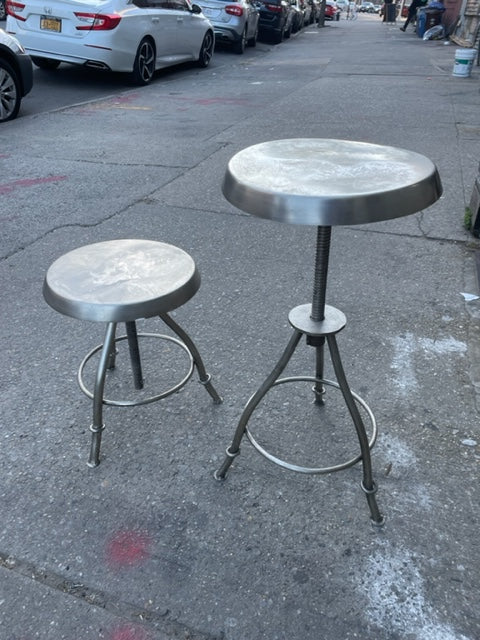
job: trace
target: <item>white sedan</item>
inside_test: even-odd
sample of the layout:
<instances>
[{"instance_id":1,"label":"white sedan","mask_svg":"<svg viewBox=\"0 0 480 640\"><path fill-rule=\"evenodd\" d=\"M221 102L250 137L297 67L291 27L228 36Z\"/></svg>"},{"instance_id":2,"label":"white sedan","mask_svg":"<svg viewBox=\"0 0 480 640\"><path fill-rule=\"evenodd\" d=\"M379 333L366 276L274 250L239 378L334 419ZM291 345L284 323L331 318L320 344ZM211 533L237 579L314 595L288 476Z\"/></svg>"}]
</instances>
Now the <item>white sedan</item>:
<instances>
[{"instance_id":1,"label":"white sedan","mask_svg":"<svg viewBox=\"0 0 480 640\"><path fill-rule=\"evenodd\" d=\"M187 0L7 0L7 20L6 31L16 36L36 65L42 68L53 69L63 62L99 69L131 73L135 82L142 85L148 84L156 70L188 61L197 61L201 67L207 67L213 54L215 41L213 28L198 6Z\"/></svg>"}]
</instances>

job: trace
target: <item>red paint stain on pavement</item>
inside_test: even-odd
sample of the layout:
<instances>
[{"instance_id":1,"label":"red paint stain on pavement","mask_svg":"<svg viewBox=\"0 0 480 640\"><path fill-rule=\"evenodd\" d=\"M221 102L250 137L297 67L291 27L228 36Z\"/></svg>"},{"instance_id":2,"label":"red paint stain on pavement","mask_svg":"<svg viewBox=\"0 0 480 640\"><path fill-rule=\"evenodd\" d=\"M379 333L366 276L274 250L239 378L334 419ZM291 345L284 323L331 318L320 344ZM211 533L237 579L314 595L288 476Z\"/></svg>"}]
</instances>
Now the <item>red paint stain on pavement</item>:
<instances>
[{"instance_id":1,"label":"red paint stain on pavement","mask_svg":"<svg viewBox=\"0 0 480 640\"><path fill-rule=\"evenodd\" d=\"M228 105L249 105L248 101L245 99L233 99L217 97L210 98L196 99L194 103L207 106L212 105L217 105L221 104Z\"/></svg>"},{"instance_id":2,"label":"red paint stain on pavement","mask_svg":"<svg viewBox=\"0 0 480 640\"><path fill-rule=\"evenodd\" d=\"M61 181L67 179L67 176L52 176L48 177L42 178L37 178L23 179L0 185L0 196L11 192L15 190L15 189L39 185L48 183Z\"/></svg>"},{"instance_id":3,"label":"red paint stain on pavement","mask_svg":"<svg viewBox=\"0 0 480 640\"><path fill-rule=\"evenodd\" d=\"M106 552L106 558L107 564L114 568L121 568L141 565L149 555L151 540L149 536L144 532L132 530L123 530L115 533L107 543Z\"/></svg>"},{"instance_id":4,"label":"red paint stain on pavement","mask_svg":"<svg viewBox=\"0 0 480 640\"><path fill-rule=\"evenodd\" d=\"M109 102L113 102L114 104L127 103L127 104L131 103L135 100L137 99L138 95L137 93L133 93L125 96L116 96L116 97L109 100Z\"/></svg>"},{"instance_id":5,"label":"red paint stain on pavement","mask_svg":"<svg viewBox=\"0 0 480 640\"><path fill-rule=\"evenodd\" d=\"M206 98L194 98L179 96L164 96L161 98L179 102L187 102L191 104L196 104L204 106L217 105L224 105L255 106L253 103L246 99L242 98L210 97Z\"/></svg>"},{"instance_id":6,"label":"red paint stain on pavement","mask_svg":"<svg viewBox=\"0 0 480 640\"><path fill-rule=\"evenodd\" d=\"M109 640L149 640L150 636L146 631L138 627L135 627L131 625L124 625L114 629L109 637Z\"/></svg>"}]
</instances>

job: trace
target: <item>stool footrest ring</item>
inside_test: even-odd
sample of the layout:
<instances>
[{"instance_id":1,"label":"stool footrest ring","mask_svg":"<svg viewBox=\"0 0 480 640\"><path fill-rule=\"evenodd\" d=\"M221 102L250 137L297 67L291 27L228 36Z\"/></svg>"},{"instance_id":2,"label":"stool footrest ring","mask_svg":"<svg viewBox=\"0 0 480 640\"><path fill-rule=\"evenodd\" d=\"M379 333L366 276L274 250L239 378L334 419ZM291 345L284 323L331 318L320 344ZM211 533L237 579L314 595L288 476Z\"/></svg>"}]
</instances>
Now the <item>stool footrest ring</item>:
<instances>
[{"instance_id":1,"label":"stool footrest ring","mask_svg":"<svg viewBox=\"0 0 480 640\"><path fill-rule=\"evenodd\" d=\"M150 397L138 400L114 400L103 398L103 404L113 406L137 406L152 403L173 394L184 386L192 376L194 369L194 362L192 354L186 345L181 341L171 336L152 333L138 333L138 338L156 338L166 340L174 343L184 350L188 356L189 366L188 371L184 377L175 385L169 389L163 392ZM94 395L86 386L83 380L83 371L88 361L103 348L103 344L97 346L89 352L81 362L77 376L78 383L81 389L86 396L93 399ZM115 338L115 343L128 339L126 335Z\"/></svg>"},{"instance_id":2,"label":"stool footrest ring","mask_svg":"<svg viewBox=\"0 0 480 640\"><path fill-rule=\"evenodd\" d=\"M258 452L273 463L289 470L311 475L318 474L325 474L342 470L353 466L359 462L362 458L361 453L348 461L327 467L307 467L293 464L277 457L269 452L259 444L248 427L246 426L245 431L248 438L251 443ZM341 390L340 385L336 382L325 379L319 379L312 376L295 376L278 379L271 387L281 384L300 381L311 381L323 384ZM378 431L375 418L370 408L360 396L351 391L352 396L357 403L363 407L367 414L372 426L372 434L368 443L370 449L372 449L376 441ZM229 452L227 448L227 455L232 456Z\"/></svg>"}]
</instances>

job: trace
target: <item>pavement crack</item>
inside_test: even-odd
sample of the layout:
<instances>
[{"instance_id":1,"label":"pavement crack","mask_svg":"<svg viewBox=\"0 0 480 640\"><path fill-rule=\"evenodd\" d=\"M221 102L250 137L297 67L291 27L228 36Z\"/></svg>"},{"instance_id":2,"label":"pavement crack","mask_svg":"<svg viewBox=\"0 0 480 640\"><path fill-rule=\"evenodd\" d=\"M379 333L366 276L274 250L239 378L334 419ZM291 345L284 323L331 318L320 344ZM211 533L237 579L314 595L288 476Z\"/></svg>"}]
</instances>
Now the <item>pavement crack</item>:
<instances>
[{"instance_id":1,"label":"pavement crack","mask_svg":"<svg viewBox=\"0 0 480 640\"><path fill-rule=\"evenodd\" d=\"M424 240L432 242L441 242L442 244L455 246L462 245L468 248L471 243L471 239L454 239L437 236L431 236L426 234L421 227L421 219L418 225L419 231L419 235L414 233L402 233L369 228L362 228L347 226L343 228L360 233L376 234L381 235L396 237Z\"/></svg>"},{"instance_id":2,"label":"pavement crack","mask_svg":"<svg viewBox=\"0 0 480 640\"><path fill-rule=\"evenodd\" d=\"M127 601L122 601L107 593L78 581L65 579L65 577L45 568L40 568L27 561L19 559L0 551L0 568L12 572L46 587L83 601L89 605L102 609L115 616L133 623L139 624L167 635L172 640L224 640L223 632L215 635L194 629L185 624L173 619L168 608L160 612L147 609Z\"/></svg>"},{"instance_id":3,"label":"pavement crack","mask_svg":"<svg viewBox=\"0 0 480 640\"><path fill-rule=\"evenodd\" d=\"M164 168L169 169L177 169L187 171L191 170L191 166L179 164L178 165L165 163L153 162L121 162L99 158L80 158L62 157L58 155L53 157L43 156L30 156L30 159L36 158L45 161L50 161L55 162L62 161L66 163L77 164L91 164L116 167L135 167L156 168L160 169Z\"/></svg>"}]
</instances>

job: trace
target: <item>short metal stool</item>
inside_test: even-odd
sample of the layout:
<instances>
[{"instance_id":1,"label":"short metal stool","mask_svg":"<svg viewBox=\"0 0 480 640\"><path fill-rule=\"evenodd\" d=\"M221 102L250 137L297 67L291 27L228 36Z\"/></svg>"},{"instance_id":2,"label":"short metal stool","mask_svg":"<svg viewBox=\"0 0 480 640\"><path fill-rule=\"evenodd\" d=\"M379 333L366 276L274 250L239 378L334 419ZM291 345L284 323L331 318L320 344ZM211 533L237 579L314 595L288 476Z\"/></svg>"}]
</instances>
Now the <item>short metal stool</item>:
<instances>
[{"instance_id":1,"label":"short metal stool","mask_svg":"<svg viewBox=\"0 0 480 640\"><path fill-rule=\"evenodd\" d=\"M185 385L197 367L200 380L216 404L223 401L214 388L197 349L190 337L168 314L192 298L200 287L200 276L193 259L182 249L165 243L135 239L121 239L88 245L74 250L60 257L49 268L44 281L43 294L48 304L62 314L83 320L107 323L104 342L86 355L79 368L78 381L83 392L93 400L92 440L88 465L92 467L99 465L101 438L105 426L103 422L103 405L134 406L153 402L173 394ZM116 342L127 339L135 389L142 389L144 384L138 338L151 337L171 341L187 352L190 363L188 372L181 381L162 393L139 400L109 400L103 396L107 370L115 367ZM158 334L137 333L136 320L158 316L180 339ZM100 351L93 393L88 390L83 380L83 371L87 362ZM116 338L116 328L119 321L126 324L126 335Z\"/></svg>"},{"instance_id":2,"label":"short metal stool","mask_svg":"<svg viewBox=\"0 0 480 640\"><path fill-rule=\"evenodd\" d=\"M290 470L308 474L319 474L342 470L362 461L363 475L361 486L366 496L373 523L381 525L384 520L376 501L377 487L373 479L370 450L376 441L377 428L374 416L367 404L349 388L335 337L345 326L346 318L341 311L325 304L327 277L332 225L362 224L409 215L433 204L443 192L435 165L423 156L406 150L352 141L321 139L286 139L257 144L237 153L229 162L223 184L223 194L236 207L255 216L286 223L318 226L312 304L299 305L289 313L289 322L294 331L289 343L271 373L245 406L223 463L214 476L223 480L234 459L240 452L240 444L245 433L256 450L272 462ZM318 420L322 419L325 385L340 390L356 431L360 450L358 455L342 463L326 467L309 467L293 464L274 455L258 442L248 425L253 412L272 387L285 383L304 380L313 382L314 400L319 407ZM316 364L315 376L279 378L297 347L303 335L307 343L315 348ZM337 382L324 379L324 344L328 346ZM365 411L371 424L371 434L369 439L358 406Z\"/></svg>"}]
</instances>

